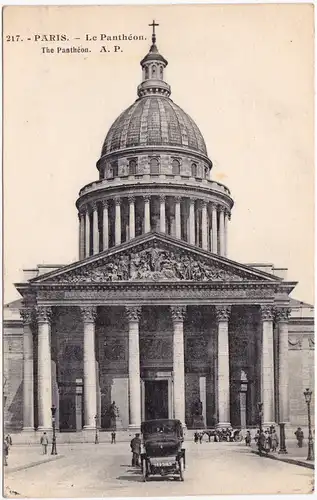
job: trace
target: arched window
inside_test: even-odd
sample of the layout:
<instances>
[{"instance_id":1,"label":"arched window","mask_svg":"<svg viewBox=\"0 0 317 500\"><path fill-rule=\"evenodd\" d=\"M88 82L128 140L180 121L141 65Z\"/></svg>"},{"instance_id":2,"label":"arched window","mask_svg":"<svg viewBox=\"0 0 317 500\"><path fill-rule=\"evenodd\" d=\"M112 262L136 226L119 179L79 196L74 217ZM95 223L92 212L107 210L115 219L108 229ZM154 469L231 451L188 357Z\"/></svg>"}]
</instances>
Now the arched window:
<instances>
[{"instance_id":1,"label":"arched window","mask_svg":"<svg viewBox=\"0 0 317 500\"><path fill-rule=\"evenodd\" d=\"M152 78L156 78L156 66L154 63L152 66Z\"/></svg>"},{"instance_id":2,"label":"arched window","mask_svg":"<svg viewBox=\"0 0 317 500\"><path fill-rule=\"evenodd\" d=\"M119 162L115 161L111 163L112 173L112 177L117 177L118 175L118 163Z\"/></svg>"},{"instance_id":3,"label":"arched window","mask_svg":"<svg viewBox=\"0 0 317 500\"><path fill-rule=\"evenodd\" d=\"M160 78L163 79L163 67L161 64L160 69Z\"/></svg>"},{"instance_id":4,"label":"arched window","mask_svg":"<svg viewBox=\"0 0 317 500\"><path fill-rule=\"evenodd\" d=\"M149 77L149 69L147 65L145 68L145 79L148 79Z\"/></svg>"},{"instance_id":5,"label":"arched window","mask_svg":"<svg viewBox=\"0 0 317 500\"><path fill-rule=\"evenodd\" d=\"M136 169L137 163L135 159L131 159L129 162L129 175L135 175L136 173Z\"/></svg>"},{"instance_id":6,"label":"arched window","mask_svg":"<svg viewBox=\"0 0 317 500\"><path fill-rule=\"evenodd\" d=\"M177 159L173 159L172 164L172 174L175 175L179 175L180 173L180 163Z\"/></svg>"},{"instance_id":7,"label":"arched window","mask_svg":"<svg viewBox=\"0 0 317 500\"><path fill-rule=\"evenodd\" d=\"M196 163L192 163L191 170L191 176L193 177L197 177L197 165Z\"/></svg>"},{"instance_id":8,"label":"arched window","mask_svg":"<svg viewBox=\"0 0 317 500\"><path fill-rule=\"evenodd\" d=\"M208 167L204 167L204 176L207 180L208 176Z\"/></svg>"},{"instance_id":9,"label":"arched window","mask_svg":"<svg viewBox=\"0 0 317 500\"><path fill-rule=\"evenodd\" d=\"M150 163L150 173L153 174L159 174L159 160L156 158L151 158Z\"/></svg>"}]
</instances>

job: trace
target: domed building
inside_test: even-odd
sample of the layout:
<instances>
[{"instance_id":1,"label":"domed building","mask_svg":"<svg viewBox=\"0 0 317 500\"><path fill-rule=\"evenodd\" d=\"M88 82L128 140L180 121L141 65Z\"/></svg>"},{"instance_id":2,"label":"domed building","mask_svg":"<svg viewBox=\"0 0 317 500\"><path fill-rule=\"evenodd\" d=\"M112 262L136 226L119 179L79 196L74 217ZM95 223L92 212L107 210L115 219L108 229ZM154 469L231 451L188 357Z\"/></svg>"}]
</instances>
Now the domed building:
<instances>
[{"instance_id":1,"label":"domed building","mask_svg":"<svg viewBox=\"0 0 317 500\"><path fill-rule=\"evenodd\" d=\"M297 283L286 281L285 270L269 264L241 264L228 258L228 228L234 203L229 189L212 178L212 166L203 136L193 119L171 99L171 88L165 80L167 60L158 52L154 30L151 48L141 62L142 80L137 89L137 99L114 122L106 136L97 165L99 178L81 189L76 203L79 220L79 261L60 267L41 266L27 271L25 282L16 284L24 302L7 306L6 315L7 340L14 334L22 352L14 364L8 351L6 369L8 384L5 420L8 428L21 427L25 430L51 429L51 404L55 405L57 428L63 431L102 429L138 429L142 420L157 418L178 418L187 428L222 427L250 427L258 425L258 402L263 402L263 422L267 425L281 421L293 424L305 423L306 413L299 409L290 366L306 356L294 340L299 336L309 351L313 347L311 308L288 297ZM306 323L295 317L298 308L308 310ZM310 367L304 383L312 383ZM21 318L14 316L20 310Z\"/></svg>"}]
</instances>

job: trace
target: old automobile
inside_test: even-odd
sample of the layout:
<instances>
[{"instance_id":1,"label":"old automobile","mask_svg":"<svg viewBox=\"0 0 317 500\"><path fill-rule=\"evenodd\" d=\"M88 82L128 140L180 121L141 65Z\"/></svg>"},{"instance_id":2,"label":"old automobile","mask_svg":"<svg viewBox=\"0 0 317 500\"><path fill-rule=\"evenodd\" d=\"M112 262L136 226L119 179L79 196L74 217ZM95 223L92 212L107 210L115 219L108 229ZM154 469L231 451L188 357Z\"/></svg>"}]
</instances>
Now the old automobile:
<instances>
[{"instance_id":1,"label":"old automobile","mask_svg":"<svg viewBox=\"0 0 317 500\"><path fill-rule=\"evenodd\" d=\"M167 476L177 478L181 481L184 481L185 458L185 450L183 446L183 431L181 421L173 419L160 419L142 422L141 427L141 431L143 439L143 449L141 455L141 468L144 482L153 475Z\"/></svg>"}]
</instances>

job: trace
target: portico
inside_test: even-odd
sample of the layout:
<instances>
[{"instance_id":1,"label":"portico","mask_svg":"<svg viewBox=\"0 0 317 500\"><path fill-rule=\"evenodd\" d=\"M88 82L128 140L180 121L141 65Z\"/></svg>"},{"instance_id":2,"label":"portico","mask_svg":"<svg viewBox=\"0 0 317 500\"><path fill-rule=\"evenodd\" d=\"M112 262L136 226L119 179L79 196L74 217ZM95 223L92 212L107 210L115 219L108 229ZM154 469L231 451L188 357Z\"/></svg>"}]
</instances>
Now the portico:
<instances>
[{"instance_id":1,"label":"portico","mask_svg":"<svg viewBox=\"0 0 317 500\"><path fill-rule=\"evenodd\" d=\"M26 331L30 328L36 339L37 352L31 349L32 341L24 345L29 354L24 359L24 370L30 372L30 356L37 360L37 387L38 401L34 417L35 426L40 429L50 428L50 408L52 401L58 399L59 419L62 430L67 430L68 424L63 414L67 398L69 411L74 414L70 420L75 423L78 410L78 384L82 389L83 422L77 426L89 430L95 427L95 414L99 415L101 428L109 428L107 411L112 399L118 403L124 428L139 429L142 418L157 414L160 405L169 417L180 419L188 427L192 427L192 408L197 400L204 401L205 425L225 427L231 424L241 425L241 411L246 425L257 425L256 404L261 398L264 403L264 419L267 424L277 421L275 383L279 384L279 407L287 420L287 382L282 374L275 382L273 323L278 321L280 333L279 367L286 363L284 345L287 328L287 310L279 298L276 302L276 289L285 294L291 285L275 277L197 249L193 250L188 244L158 233L150 233L127 244L31 280L29 285L18 285L20 292L30 298L30 285L34 298L22 310ZM26 407L35 394L34 387L29 380L24 395ZM24 426L29 429L33 420L26 410ZM154 393L161 387L159 406ZM56 381L52 375L52 366L56 366ZM149 395L150 386L154 391L152 399ZM246 392L242 404L240 394Z\"/></svg>"}]
</instances>

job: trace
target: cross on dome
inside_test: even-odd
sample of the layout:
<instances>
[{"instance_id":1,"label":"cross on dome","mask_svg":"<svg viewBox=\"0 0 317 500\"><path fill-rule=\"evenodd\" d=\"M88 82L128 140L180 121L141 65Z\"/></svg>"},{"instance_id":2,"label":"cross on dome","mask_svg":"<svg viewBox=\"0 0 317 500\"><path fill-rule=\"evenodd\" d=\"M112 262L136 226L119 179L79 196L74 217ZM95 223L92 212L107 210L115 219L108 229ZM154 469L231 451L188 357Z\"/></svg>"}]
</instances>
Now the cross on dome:
<instances>
[{"instance_id":1,"label":"cross on dome","mask_svg":"<svg viewBox=\"0 0 317 500\"><path fill-rule=\"evenodd\" d=\"M156 38L155 27L160 25L157 22L156 24L154 19L153 21L150 25L149 23L150 28L152 25L153 30L152 35L152 43L155 44L156 42Z\"/></svg>"}]
</instances>

